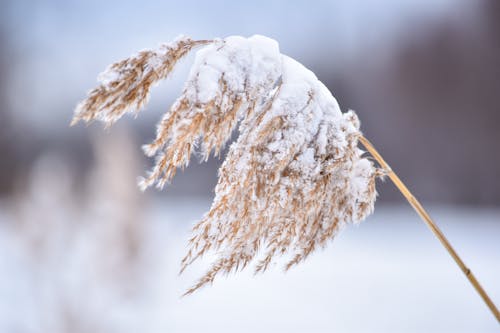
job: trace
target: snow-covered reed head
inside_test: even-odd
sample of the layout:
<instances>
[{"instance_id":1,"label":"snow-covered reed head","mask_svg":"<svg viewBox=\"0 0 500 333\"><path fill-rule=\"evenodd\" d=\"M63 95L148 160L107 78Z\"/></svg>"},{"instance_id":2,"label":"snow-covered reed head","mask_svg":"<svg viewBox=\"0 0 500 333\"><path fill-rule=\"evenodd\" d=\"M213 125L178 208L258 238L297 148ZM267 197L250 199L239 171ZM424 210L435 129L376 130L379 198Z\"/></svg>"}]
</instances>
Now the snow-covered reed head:
<instances>
[{"instance_id":1,"label":"snow-covered reed head","mask_svg":"<svg viewBox=\"0 0 500 333\"><path fill-rule=\"evenodd\" d=\"M111 66L100 77L100 85L76 108L75 121L99 119L109 125L126 112L138 109L146 100L150 86L168 75L176 61L194 46L204 46L198 52L182 94L159 123L155 140L144 148L147 156L157 156L157 162L151 173L140 183L143 188L153 185L161 187L173 177L177 168L187 166L193 149L197 146L206 159L213 150L217 155L238 125L239 137L231 146L220 170L213 203L209 211L194 227L187 254L182 261L182 270L209 251L216 251L218 257L209 270L187 293L192 292L213 280L219 274L238 270L253 262L257 273L263 271L279 256L285 256L287 269L303 260L318 247L322 247L346 224L359 222L372 212L376 196L375 179L380 173L358 148L359 120L353 111L342 113L336 100L314 74L292 58L280 53L277 41L261 36L246 38L234 36L210 41L194 41L188 38L182 38L157 50L145 51Z\"/></svg>"}]
</instances>

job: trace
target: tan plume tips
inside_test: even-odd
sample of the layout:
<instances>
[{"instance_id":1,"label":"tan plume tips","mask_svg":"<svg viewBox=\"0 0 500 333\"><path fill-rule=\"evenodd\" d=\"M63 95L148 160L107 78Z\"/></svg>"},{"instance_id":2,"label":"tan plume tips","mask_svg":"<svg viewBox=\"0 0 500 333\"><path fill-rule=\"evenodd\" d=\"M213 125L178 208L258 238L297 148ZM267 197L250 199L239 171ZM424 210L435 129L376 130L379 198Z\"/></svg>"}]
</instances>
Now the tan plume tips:
<instances>
[{"instance_id":1,"label":"tan plume tips","mask_svg":"<svg viewBox=\"0 0 500 333\"><path fill-rule=\"evenodd\" d=\"M98 78L100 85L89 92L87 98L77 105L71 126L82 120L88 122L97 119L103 121L108 125L112 124L128 111L138 111L147 101L152 85L167 77L174 67L178 60L188 53L195 46L211 43L205 40L194 41L187 37L179 36L173 43L163 44L158 48L153 50L144 50L133 56L110 65Z\"/></svg>"},{"instance_id":2,"label":"tan plume tips","mask_svg":"<svg viewBox=\"0 0 500 333\"><path fill-rule=\"evenodd\" d=\"M209 41L194 41L188 38L181 38L156 50L144 51L135 56L112 65L100 79L101 85L90 92L87 98L77 106L74 121L98 119L110 125L128 111L138 110L146 101L151 85L167 76L179 59L195 46L201 45L181 95L160 121L155 140L143 148L146 154L157 158L154 168L141 183L142 189L154 185L161 187L173 177L178 168L187 166L192 152L197 148L206 159L212 151L218 155L234 129L238 127L239 137L230 147L221 169L213 203L209 211L193 228L188 251L181 264L181 271L209 251L215 251L217 256L209 271L186 293L190 293L213 281L217 275L239 270L252 263L256 272L264 271L279 257L284 256L286 269L302 261L317 248L324 247L346 224L359 222L372 212L376 196L375 179L380 173L358 148L359 120L353 111L342 113L336 100L314 74L292 58L280 53L278 43L270 38L256 35L249 38L235 36Z\"/></svg>"}]
</instances>

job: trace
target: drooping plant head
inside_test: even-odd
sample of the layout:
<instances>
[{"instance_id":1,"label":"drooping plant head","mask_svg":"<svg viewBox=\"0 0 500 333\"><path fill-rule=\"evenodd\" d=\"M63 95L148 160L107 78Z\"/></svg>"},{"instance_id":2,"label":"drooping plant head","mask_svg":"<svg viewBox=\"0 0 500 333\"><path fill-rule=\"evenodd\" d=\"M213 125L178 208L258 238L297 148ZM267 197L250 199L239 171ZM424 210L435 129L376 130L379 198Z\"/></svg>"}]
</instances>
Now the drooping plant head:
<instances>
[{"instance_id":1,"label":"drooping plant head","mask_svg":"<svg viewBox=\"0 0 500 333\"><path fill-rule=\"evenodd\" d=\"M178 168L187 166L193 150L197 147L206 160L212 151L218 154L237 126L240 135L231 145L220 170L213 203L210 209L193 228L188 252L182 261L182 270L209 251L216 251L217 258L209 270L187 293L192 292L213 280L219 274L238 270L253 262L256 272L263 271L280 256L285 256L287 269L303 260L318 247L323 247L346 224L359 222L372 212L376 196L375 179L380 173L358 148L359 120L353 111L342 113L336 100L314 74L292 58L280 53L278 42L260 35L247 38L234 36L223 39L197 41L184 37L153 50L148 50L112 65L99 78L100 84L76 108L74 122L100 120L109 125L129 111L136 111L145 104L152 85L168 76L178 60L194 47L200 46L182 93L159 123L155 140L144 147L146 154L157 158L154 168L140 184L143 189L153 185L161 188L173 177Z\"/></svg>"}]
</instances>

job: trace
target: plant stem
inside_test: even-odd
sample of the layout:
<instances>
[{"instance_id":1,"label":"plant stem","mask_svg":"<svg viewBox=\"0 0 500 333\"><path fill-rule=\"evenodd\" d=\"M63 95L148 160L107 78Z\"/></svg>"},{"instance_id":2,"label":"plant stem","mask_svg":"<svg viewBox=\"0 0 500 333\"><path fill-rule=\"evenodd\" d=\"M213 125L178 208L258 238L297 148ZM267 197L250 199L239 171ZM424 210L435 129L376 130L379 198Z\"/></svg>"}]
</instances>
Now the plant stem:
<instances>
[{"instance_id":1,"label":"plant stem","mask_svg":"<svg viewBox=\"0 0 500 333\"><path fill-rule=\"evenodd\" d=\"M474 287L495 317L499 323L500 321L500 313L493 302L478 281L470 269L468 268L460 257L453 248L447 239L416 198L412 194L396 174L385 161L368 139L360 135L359 140L361 143L387 173L387 175L427 225L452 257Z\"/></svg>"}]
</instances>

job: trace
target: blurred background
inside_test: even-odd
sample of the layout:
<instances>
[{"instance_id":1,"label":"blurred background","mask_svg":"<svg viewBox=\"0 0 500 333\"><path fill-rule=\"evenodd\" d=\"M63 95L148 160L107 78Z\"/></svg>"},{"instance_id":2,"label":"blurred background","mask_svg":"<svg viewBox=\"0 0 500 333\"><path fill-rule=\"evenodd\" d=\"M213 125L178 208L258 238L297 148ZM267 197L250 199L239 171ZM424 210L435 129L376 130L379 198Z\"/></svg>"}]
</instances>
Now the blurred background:
<instances>
[{"instance_id":1,"label":"blurred background","mask_svg":"<svg viewBox=\"0 0 500 333\"><path fill-rule=\"evenodd\" d=\"M218 280L213 286L185 299L178 296L207 268L211 258L178 277L177 270L191 226L209 208L221 161L215 158L201 165L194 156L191 166L177 176L163 192L150 190L143 194L136 188L136 181L153 163L142 155L140 146L154 138L155 124L180 92L193 56L182 62L169 80L154 88L150 103L137 118L127 117L107 131L99 125L69 127L74 107L96 83L96 76L110 63L185 33L196 39L242 35L264 34L279 41L281 51L308 66L331 90L344 110L355 109L362 122L362 130L434 217L496 303L500 304L500 152L499 109L500 75L500 2L496 0L276 1L48 1L3 0L0 12L0 332L447 332L494 332L499 326L457 267L390 183L378 183L379 197L375 214L358 226L346 229L331 245L285 275L279 267L257 278L246 272Z\"/></svg>"}]
</instances>

